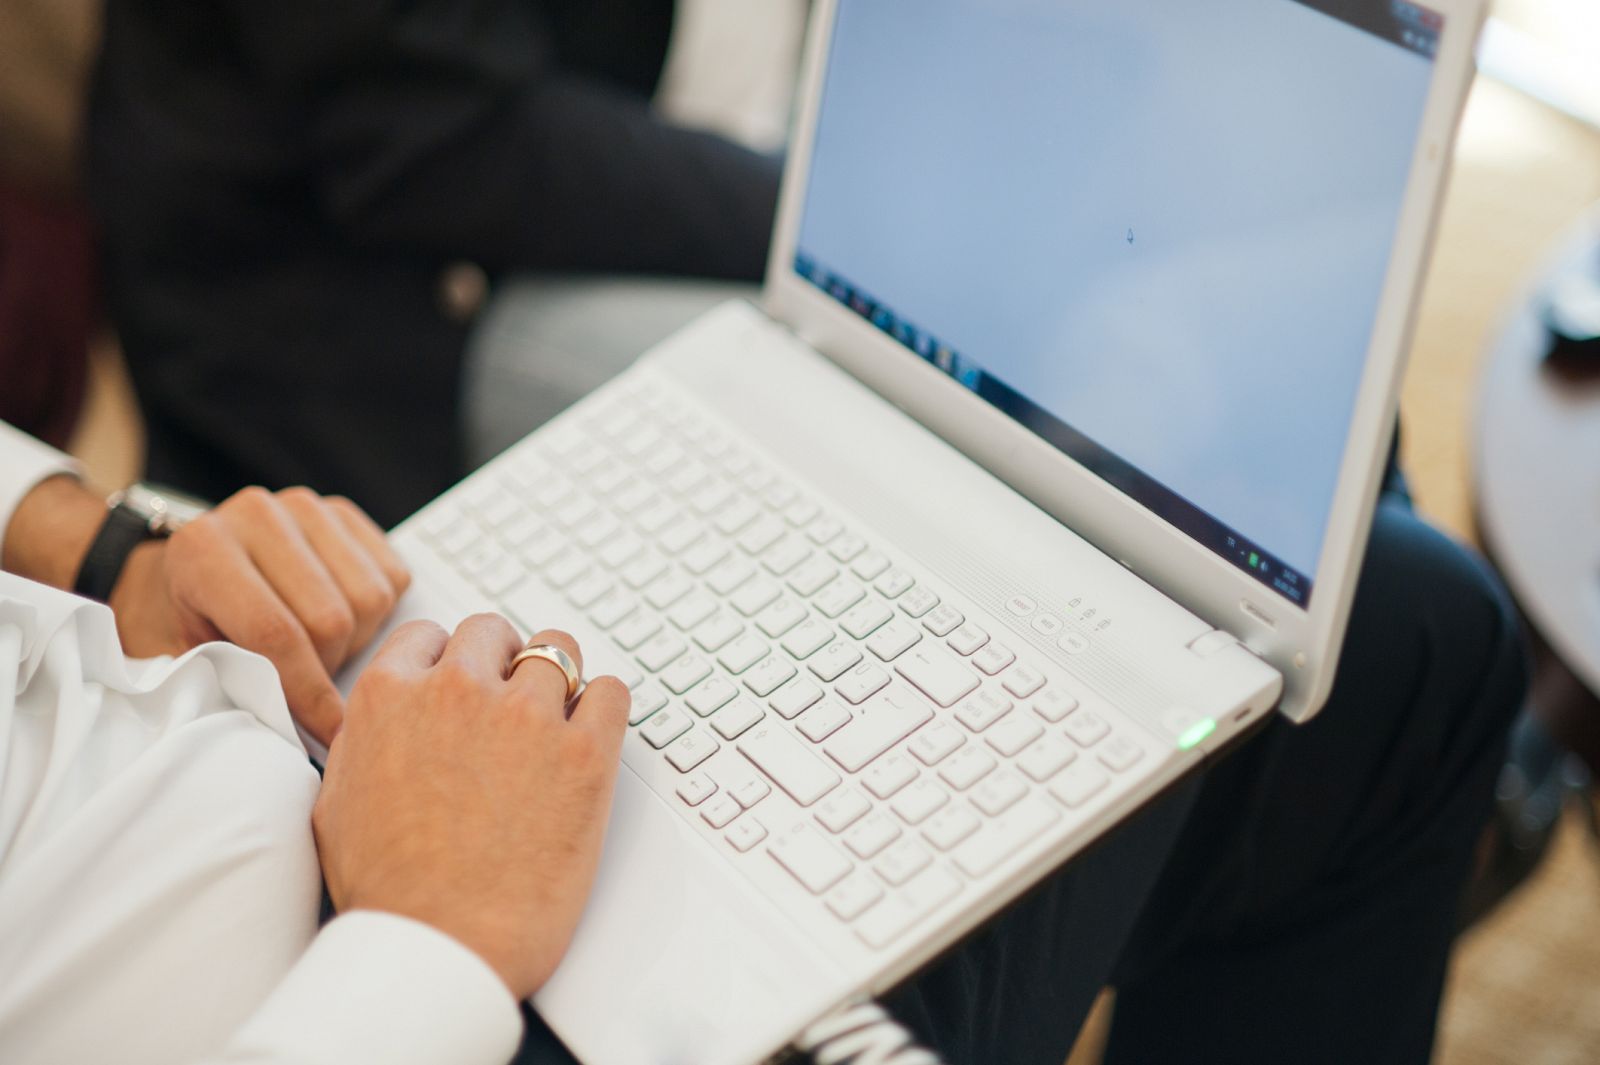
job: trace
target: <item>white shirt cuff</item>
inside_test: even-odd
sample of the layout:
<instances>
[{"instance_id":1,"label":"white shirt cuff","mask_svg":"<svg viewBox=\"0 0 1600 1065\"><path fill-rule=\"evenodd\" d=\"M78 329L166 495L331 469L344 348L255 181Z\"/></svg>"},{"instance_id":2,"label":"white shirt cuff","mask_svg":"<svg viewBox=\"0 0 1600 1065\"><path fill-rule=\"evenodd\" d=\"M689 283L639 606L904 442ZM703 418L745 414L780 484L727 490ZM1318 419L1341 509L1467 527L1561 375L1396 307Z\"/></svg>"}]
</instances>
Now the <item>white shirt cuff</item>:
<instances>
[{"instance_id":1,"label":"white shirt cuff","mask_svg":"<svg viewBox=\"0 0 1600 1065\"><path fill-rule=\"evenodd\" d=\"M65 455L0 421L0 543L21 500L38 484L52 476L65 473L77 475L80 469Z\"/></svg>"},{"instance_id":2,"label":"white shirt cuff","mask_svg":"<svg viewBox=\"0 0 1600 1065\"><path fill-rule=\"evenodd\" d=\"M328 923L270 998L233 1039L223 1060L302 1062L309 1065L505 1065L515 1053L523 1031L519 1007L501 980L477 955L447 935L419 922L387 913L354 910Z\"/></svg>"}]
</instances>

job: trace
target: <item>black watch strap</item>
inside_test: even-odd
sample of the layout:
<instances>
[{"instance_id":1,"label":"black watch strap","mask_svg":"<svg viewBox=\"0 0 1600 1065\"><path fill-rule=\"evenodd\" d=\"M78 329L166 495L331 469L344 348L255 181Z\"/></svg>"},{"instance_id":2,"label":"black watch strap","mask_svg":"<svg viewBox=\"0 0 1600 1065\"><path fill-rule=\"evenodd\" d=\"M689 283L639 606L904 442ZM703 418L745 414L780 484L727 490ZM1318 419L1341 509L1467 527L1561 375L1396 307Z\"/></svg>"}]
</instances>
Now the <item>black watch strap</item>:
<instances>
[{"instance_id":1,"label":"black watch strap","mask_svg":"<svg viewBox=\"0 0 1600 1065\"><path fill-rule=\"evenodd\" d=\"M120 504L111 508L87 553L77 576L74 589L77 594L102 602L107 602L129 556L137 546L155 537L148 518Z\"/></svg>"}]
</instances>

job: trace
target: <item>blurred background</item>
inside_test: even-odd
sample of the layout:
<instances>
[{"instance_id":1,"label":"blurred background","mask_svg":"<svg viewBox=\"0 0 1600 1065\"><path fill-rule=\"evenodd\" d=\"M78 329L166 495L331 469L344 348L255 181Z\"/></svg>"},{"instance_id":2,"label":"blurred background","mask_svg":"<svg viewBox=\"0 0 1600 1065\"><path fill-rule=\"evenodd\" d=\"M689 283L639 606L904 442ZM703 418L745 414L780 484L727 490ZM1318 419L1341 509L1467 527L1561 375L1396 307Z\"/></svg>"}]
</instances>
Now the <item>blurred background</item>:
<instances>
[{"instance_id":1,"label":"blurred background","mask_svg":"<svg viewBox=\"0 0 1600 1065\"><path fill-rule=\"evenodd\" d=\"M1480 48L1480 67L1460 135L1404 393L1404 458L1421 511L1455 536L1483 546L1486 526L1502 560L1546 555L1520 549L1516 517L1494 510L1517 505L1515 488L1534 482L1564 498L1578 497L1592 522L1569 537L1593 536L1600 523L1600 447L1593 427L1600 414L1593 382L1542 392L1529 386L1527 317L1543 298L1551 256L1600 231L1600 7L1596 0L1497 0ZM114 335L95 302L94 243L79 205L78 136L101 13L96 0L0 0L0 323L8 300L47 301L89 354L87 374L39 383L82 401L81 414L59 431L100 484L120 487L142 471L141 426ZM1557 1065L1600 1062L1600 850L1592 833L1593 799L1580 783L1546 799L1508 897L1462 936L1451 974L1436 1060L1444 1065ZM789 115L806 0L680 0L675 37L656 106L679 123L717 129L764 149L781 146ZM1583 584L1600 603L1600 548L1591 539L1588 570L1507 573L1556 674L1557 693L1591 721L1600 721L1593 674L1582 680L1583 660L1600 652L1600 622L1576 632L1556 607L1541 608L1539 582ZM1589 428L1567 440L1539 438L1534 428L1559 424L1563 411ZM1487 462L1479 447L1496 416L1507 439ZM1072 1061L1095 1061L1096 1025L1091 1025ZM24 242L48 253L18 256Z\"/></svg>"}]
</instances>

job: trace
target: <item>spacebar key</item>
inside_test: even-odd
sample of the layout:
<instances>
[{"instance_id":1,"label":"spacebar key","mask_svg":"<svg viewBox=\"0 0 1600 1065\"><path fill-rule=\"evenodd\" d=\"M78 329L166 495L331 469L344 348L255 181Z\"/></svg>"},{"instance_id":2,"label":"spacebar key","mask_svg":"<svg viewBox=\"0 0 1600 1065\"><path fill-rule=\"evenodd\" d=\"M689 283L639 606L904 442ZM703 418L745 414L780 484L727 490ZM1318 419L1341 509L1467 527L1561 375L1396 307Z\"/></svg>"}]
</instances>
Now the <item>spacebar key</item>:
<instances>
[{"instance_id":1,"label":"spacebar key","mask_svg":"<svg viewBox=\"0 0 1600 1065\"><path fill-rule=\"evenodd\" d=\"M803 807L810 806L840 783L840 776L809 751L780 725L774 723L745 733L738 742L737 749Z\"/></svg>"}]
</instances>

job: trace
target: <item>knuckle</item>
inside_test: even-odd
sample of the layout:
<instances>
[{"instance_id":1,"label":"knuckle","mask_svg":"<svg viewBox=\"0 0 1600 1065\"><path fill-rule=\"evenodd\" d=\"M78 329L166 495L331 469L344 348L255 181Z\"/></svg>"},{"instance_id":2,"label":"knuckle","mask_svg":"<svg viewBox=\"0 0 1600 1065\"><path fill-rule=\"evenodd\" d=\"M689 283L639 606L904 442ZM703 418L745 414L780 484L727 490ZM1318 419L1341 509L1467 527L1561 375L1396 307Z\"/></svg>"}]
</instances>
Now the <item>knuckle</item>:
<instances>
[{"instance_id":1,"label":"knuckle","mask_svg":"<svg viewBox=\"0 0 1600 1065\"><path fill-rule=\"evenodd\" d=\"M336 643L348 640L354 631L356 622L355 616L350 606L342 602L330 601L314 610L306 620L306 628L315 643Z\"/></svg>"},{"instance_id":2,"label":"knuckle","mask_svg":"<svg viewBox=\"0 0 1600 1065\"><path fill-rule=\"evenodd\" d=\"M250 486L236 492L230 499L224 502L223 507L231 507L244 511L257 513L272 506L272 494L264 488L259 486Z\"/></svg>"},{"instance_id":3,"label":"knuckle","mask_svg":"<svg viewBox=\"0 0 1600 1065\"><path fill-rule=\"evenodd\" d=\"M354 610L357 617L370 619L384 616L392 609L396 600L395 593L386 586L374 584L363 588L352 597Z\"/></svg>"},{"instance_id":4,"label":"knuckle","mask_svg":"<svg viewBox=\"0 0 1600 1065\"><path fill-rule=\"evenodd\" d=\"M288 507L300 510L317 506L320 498L312 489L302 486L293 486L279 491L276 495L277 500Z\"/></svg>"},{"instance_id":5,"label":"knuckle","mask_svg":"<svg viewBox=\"0 0 1600 1065\"><path fill-rule=\"evenodd\" d=\"M253 628L256 642L264 649L270 652L285 650L293 644L300 634L299 626L287 616L276 611L268 611L261 614L255 621Z\"/></svg>"}]
</instances>

